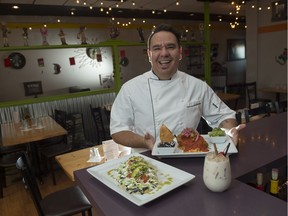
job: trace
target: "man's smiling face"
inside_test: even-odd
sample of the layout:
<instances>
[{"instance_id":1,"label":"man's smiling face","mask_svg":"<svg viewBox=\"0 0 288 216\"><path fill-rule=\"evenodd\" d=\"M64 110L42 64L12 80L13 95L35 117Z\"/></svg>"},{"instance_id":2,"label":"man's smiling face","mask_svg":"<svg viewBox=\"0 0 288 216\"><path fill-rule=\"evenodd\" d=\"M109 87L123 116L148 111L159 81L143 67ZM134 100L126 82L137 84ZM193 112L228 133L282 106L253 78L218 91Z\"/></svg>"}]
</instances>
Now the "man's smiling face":
<instances>
[{"instance_id":1,"label":"man's smiling face","mask_svg":"<svg viewBox=\"0 0 288 216\"><path fill-rule=\"evenodd\" d=\"M159 79L171 79L171 78L176 71L177 71L179 62L182 58L182 47L179 47L176 37L171 33L166 31L161 31L156 33L155 33L151 39L149 48L148 52L148 56L152 67L153 72L157 75Z\"/></svg>"}]
</instances>

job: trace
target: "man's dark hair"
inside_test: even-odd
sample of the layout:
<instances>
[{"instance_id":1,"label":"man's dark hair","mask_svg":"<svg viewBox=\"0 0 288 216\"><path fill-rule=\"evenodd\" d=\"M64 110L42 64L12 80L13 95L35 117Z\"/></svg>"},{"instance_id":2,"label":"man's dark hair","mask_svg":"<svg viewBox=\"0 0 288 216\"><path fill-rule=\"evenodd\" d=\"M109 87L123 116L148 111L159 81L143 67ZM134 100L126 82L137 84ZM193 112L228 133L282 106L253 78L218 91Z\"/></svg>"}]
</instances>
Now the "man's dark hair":
<instances>
[{"instance_id":1,"label":"man's dark hair","mask_svg":"<svg viewBox=\"0 0 288 216\"><path fill-rule=\"evenodd\" d=\"M180 43L181 35L179 31L175 28L172 26L168 24L161 24L159 25L155 28L153 30L148 39L147 45L149 50L150 46L150 44L151 40L155 33L163 31L170 32L176 37L177 43L180 48Z\"/></svg>"}]
</instances>

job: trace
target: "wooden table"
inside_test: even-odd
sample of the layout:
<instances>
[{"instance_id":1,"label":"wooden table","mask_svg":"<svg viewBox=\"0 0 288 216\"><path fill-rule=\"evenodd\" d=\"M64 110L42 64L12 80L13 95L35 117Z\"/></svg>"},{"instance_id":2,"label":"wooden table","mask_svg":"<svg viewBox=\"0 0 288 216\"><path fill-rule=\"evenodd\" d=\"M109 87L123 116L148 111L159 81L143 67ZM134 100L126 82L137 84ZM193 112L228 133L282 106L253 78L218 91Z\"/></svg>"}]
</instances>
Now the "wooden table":
<instances>
[{"instance_id":1,"label":"wooden table","mask_svg":"<svg viewBox=\"0 0 288 216\"><path fill-rule=\"evenodd\" d=\"M169 158L161 159L151 156L151 150L142 154L195 175L195 179L144 205L139 207L112 190L88 173L85 168L74 172L76 182L90 201L98 215L112 216L116 215L135 216L156 216L163 215L167 216L184 215L203 215L207 216L234 215L268 215L287 216L287 202L279 199L250 186L243 181L243 177L250 173L255 182L257 172L267 169L267 173L271 173L271 169L275 167L275 162L284 159L284 167L287 160L287 133L282 133L287 130L287 113L282 113L249 123L244 130L240 131L238 149L239 153L230 155L230 159L232 174L232 182L230 188L226 191L222 193L216 193L212 192L205 187L203 179L203 173L204 157ZM269 178L264 178L264 182L269 182Z\"/></svg>"},{"instance_id":2,"label":"wooden table","mask_svg":"<svg viewBox=\"0 0 288 216\"><path fill-rule=\"evenodd\" d=\"M217 92L218 97L223 101L225 102L234 101L235 101L234 107L235 111L237 109L238 101L239 97L240 99L240 95L238 94L227 93L221 92Z\"/></svg>"},{"instance_id":3,"label":"wooden table","mask_svg":"<svg viewBox=\"0 0 288 216\"><path fill-rule=\"evenodd\" d=\"M1 128L2 144L4 146L11 146L21 144L27 144L29 153L31 151L31 159L34 166L35 172L38 177L40 181L42 181L41 177L41 173L39 163L40 165L40 160L38 154L37 145L37 141L55 137L59 136L63 136L67 134L67 131L60 125L50 116L43 117L39 117L37 120L39 124L38 127L36 125L31 127L26 130L23 130L21 122L17 123L13 122L1 124Z\"/></svg>"},{"instance_id":4,"label":"wooden table","mask_svg":"<svg viewBox=\"0 0 288 216\"><path fill-rule=\"evenodd\" d=\"M219 98L223 101L226 101L237 100L241 97L239 96L241 95L229 93L218 92L217 94Z\"/></svg>"},{"instance_id":5,"label":"wooden table","mask_svg":"<svg viewBox=\"0 0 288 216\"><path fill-rule=\"evenodd\" d=\"M97 145L94 147L97 147L102 158L103 159L99 162L87 162L89 159L90 152L90 148L87 148L75 151L57 156L55 158L58 163L62 168L69 178L73 181L74 181L74 171L93 166L101 164L105 162L103 150L102 145ZM124 155L129 155L131 152L131 148L120 145L118 145L118 146L120 153L119 157L126 156Z\"/></svg>"},{"instance_id":6,"label":"wooden table","mask_svg":"<svg viewBox=\"0 0 288 216\"><path fill-rule=\"evenodd\" d=\"M47 116L43 117L39 117L39 119L38 119L41 123L43 127L38 129L35 127L30 128L30 129L25 131L21 129L21 122L17 123L13 122L1 124L2 146L6 146L31 143L36 141L43 140L49 138L65 135L67 134L67 131L61 126L52 118L50 116Z\"/></svg>"},{"instance_id":7,"label":"wooden table","mask_svg":"<svg viewBox=\"0 0 288 216\"><path fill-rule=\"evenodd\" d=\"M280 94L287 94L287 89L283 88L269 87L262 87L264 88L260 88L259 91L270 93L275 93L276 95L276 101L278 101L279 103L280 99Z\"/></svg>"}]
</instances>

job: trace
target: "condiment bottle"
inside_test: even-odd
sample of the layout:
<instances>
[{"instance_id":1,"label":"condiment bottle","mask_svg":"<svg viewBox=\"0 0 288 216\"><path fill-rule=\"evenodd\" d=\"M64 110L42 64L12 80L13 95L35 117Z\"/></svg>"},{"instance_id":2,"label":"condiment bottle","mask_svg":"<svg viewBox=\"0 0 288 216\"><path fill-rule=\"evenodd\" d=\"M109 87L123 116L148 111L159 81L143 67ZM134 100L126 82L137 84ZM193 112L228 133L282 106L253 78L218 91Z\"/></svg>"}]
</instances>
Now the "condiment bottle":
<instances>
[{"instance_id":1,"label":"condiment bottle","mask_svg":"<svg viewBox=\"0 0 288 216\"><path fill-rule=\"evenodd\" d=\"M260 190L264 191L263 180L263 173L258 172L257 175L256 188Z\"/></svg>"},{"instance_id":2,"label":"condiment bottle","mask_svg":"<svg viewBox=\"0 0 288 216\"><path fill-rule=\"evenodd\" d=\"M279 172L278 169L274 168L272 170L272 174L270 182L270 194L274 196L277 196L279 191L279 187L278 172Z\"/></svg>"}]
</instances>

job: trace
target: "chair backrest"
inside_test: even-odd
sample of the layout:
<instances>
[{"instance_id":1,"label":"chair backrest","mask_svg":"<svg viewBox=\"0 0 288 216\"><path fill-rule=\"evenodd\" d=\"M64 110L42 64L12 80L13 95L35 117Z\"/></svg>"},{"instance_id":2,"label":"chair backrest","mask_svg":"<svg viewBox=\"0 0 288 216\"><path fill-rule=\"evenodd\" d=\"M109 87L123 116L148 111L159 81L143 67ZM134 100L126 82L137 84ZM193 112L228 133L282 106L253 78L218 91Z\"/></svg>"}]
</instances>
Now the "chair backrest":
<instances>
[{"instance_id":1,"label":"chair backrest","mask_svg":"<svg viewBox=\"0 0 288 216\"><path fill-rule=\"evenodd\" d=\"M30 191L33 201L36 207L37 211L39 215L44 215L40 203L42 199L41 193L38 186L35 175L34 174L32 171L27 153L23 153L21 157L17 160L16 165L16 166L22 173L25 185L27 186Z\"/></svg>"},{"instance_id":2,"label":"chair backrest","mask_svg":"<svg viewBox=\"0 0 288 216\"><path fill-rule=\"evenodd\" d=\"M104 107L104 111L106 116L108 125L110 125L110 120L111 110L107 109L109 108Z\"/></svg>"},{"instance_id":3,"label":"chair backrest","mask_svg":"<svg viewBox=\"0 0 288 216\"><path fill-rule=\"evenodd\" d=\"M248 102L249 101L257 99L257 89L256 82L249 82L251 83L246 83L246 85L245 85L248 98Z\"/></svg>"},{"instance_id":4,"label":"chair backrest","mask_svg":"<svg viewBox=\"0 0 288 216\"><path fill-rule=\"evenodd\" d=\"M242 113L239 111L237 111L235 115L236 120L238 124L238 125L242 123Z\"/></svg>"},{"instance_id":5,"label":"chair backrest","mask_svg":"<svg viewBox=\"0 0 288 216\"><path fill-rule=\"evenodd\" d=\"M54 111L54 117L55 121L59 124L65 129L66 129L68 133L67 135L72 138L72 142L74 142L75 138L75 134L76 118L72 115L70 115L68 116L67 112L62 110L56 109Z\"/></svg>"},{"instance_id":6,"label":"chair backrest","mask_svg":"<svg viewBox=\"0 0 288 216\"><path fill-rule=\"evenodd\" d=\"M215 91L214 92L218 93L216 92L226 93L227 91L226 86L214 86L211 88Z\"/></svg>"},{"instance_id":7,"label":"chair backrest","mask_svg":"<svg viewBox=\"0 0 288 216\"><path fill-rule=\"evenodd\" d=\"M254 116L261 116L263 119L263 117L267 117L270 116L271 112L271 109L269 104L267 102L267 104L260 106L256 108L250 109L246 109L245 112L245 117L246 123L250 122L250 118Z\"/></svg>"},{"instance_id":8,"label":"chair backrest","mask_svg":"<svg viewBox=\"0 0 288 216\"><path fill-rule=\"evenodd\" d=\"M287 101L275 101L274 104L275 111L276 113L287 112Z\"/></svg>"},{"instance_id":9,"label":"chair backrest","mask_svg":"<svg viewBox=\"0 0 288 216\"><path fill-rule=\"evenodd\" d=\"M55 109L54 112L54 117L55 121L59 124L64 128L66 129L67 115L66 111L62 111L62 110Z\"/></svg>"},{"instance_id":10,"label":"chair backrest","mask_svg":"<svg viewBox=\"0 0 288 216\"><path fill-rule=\"evenodd\" d=\"M102 108L100 107L92 107L91 103L90 106L90 108L93 119L96 127L98 139L98 143L100 143L101 135L106 141L106 138L108 138L105 134L105 129L103 120L102 115Z\"/></svg>"}]
</instances>

